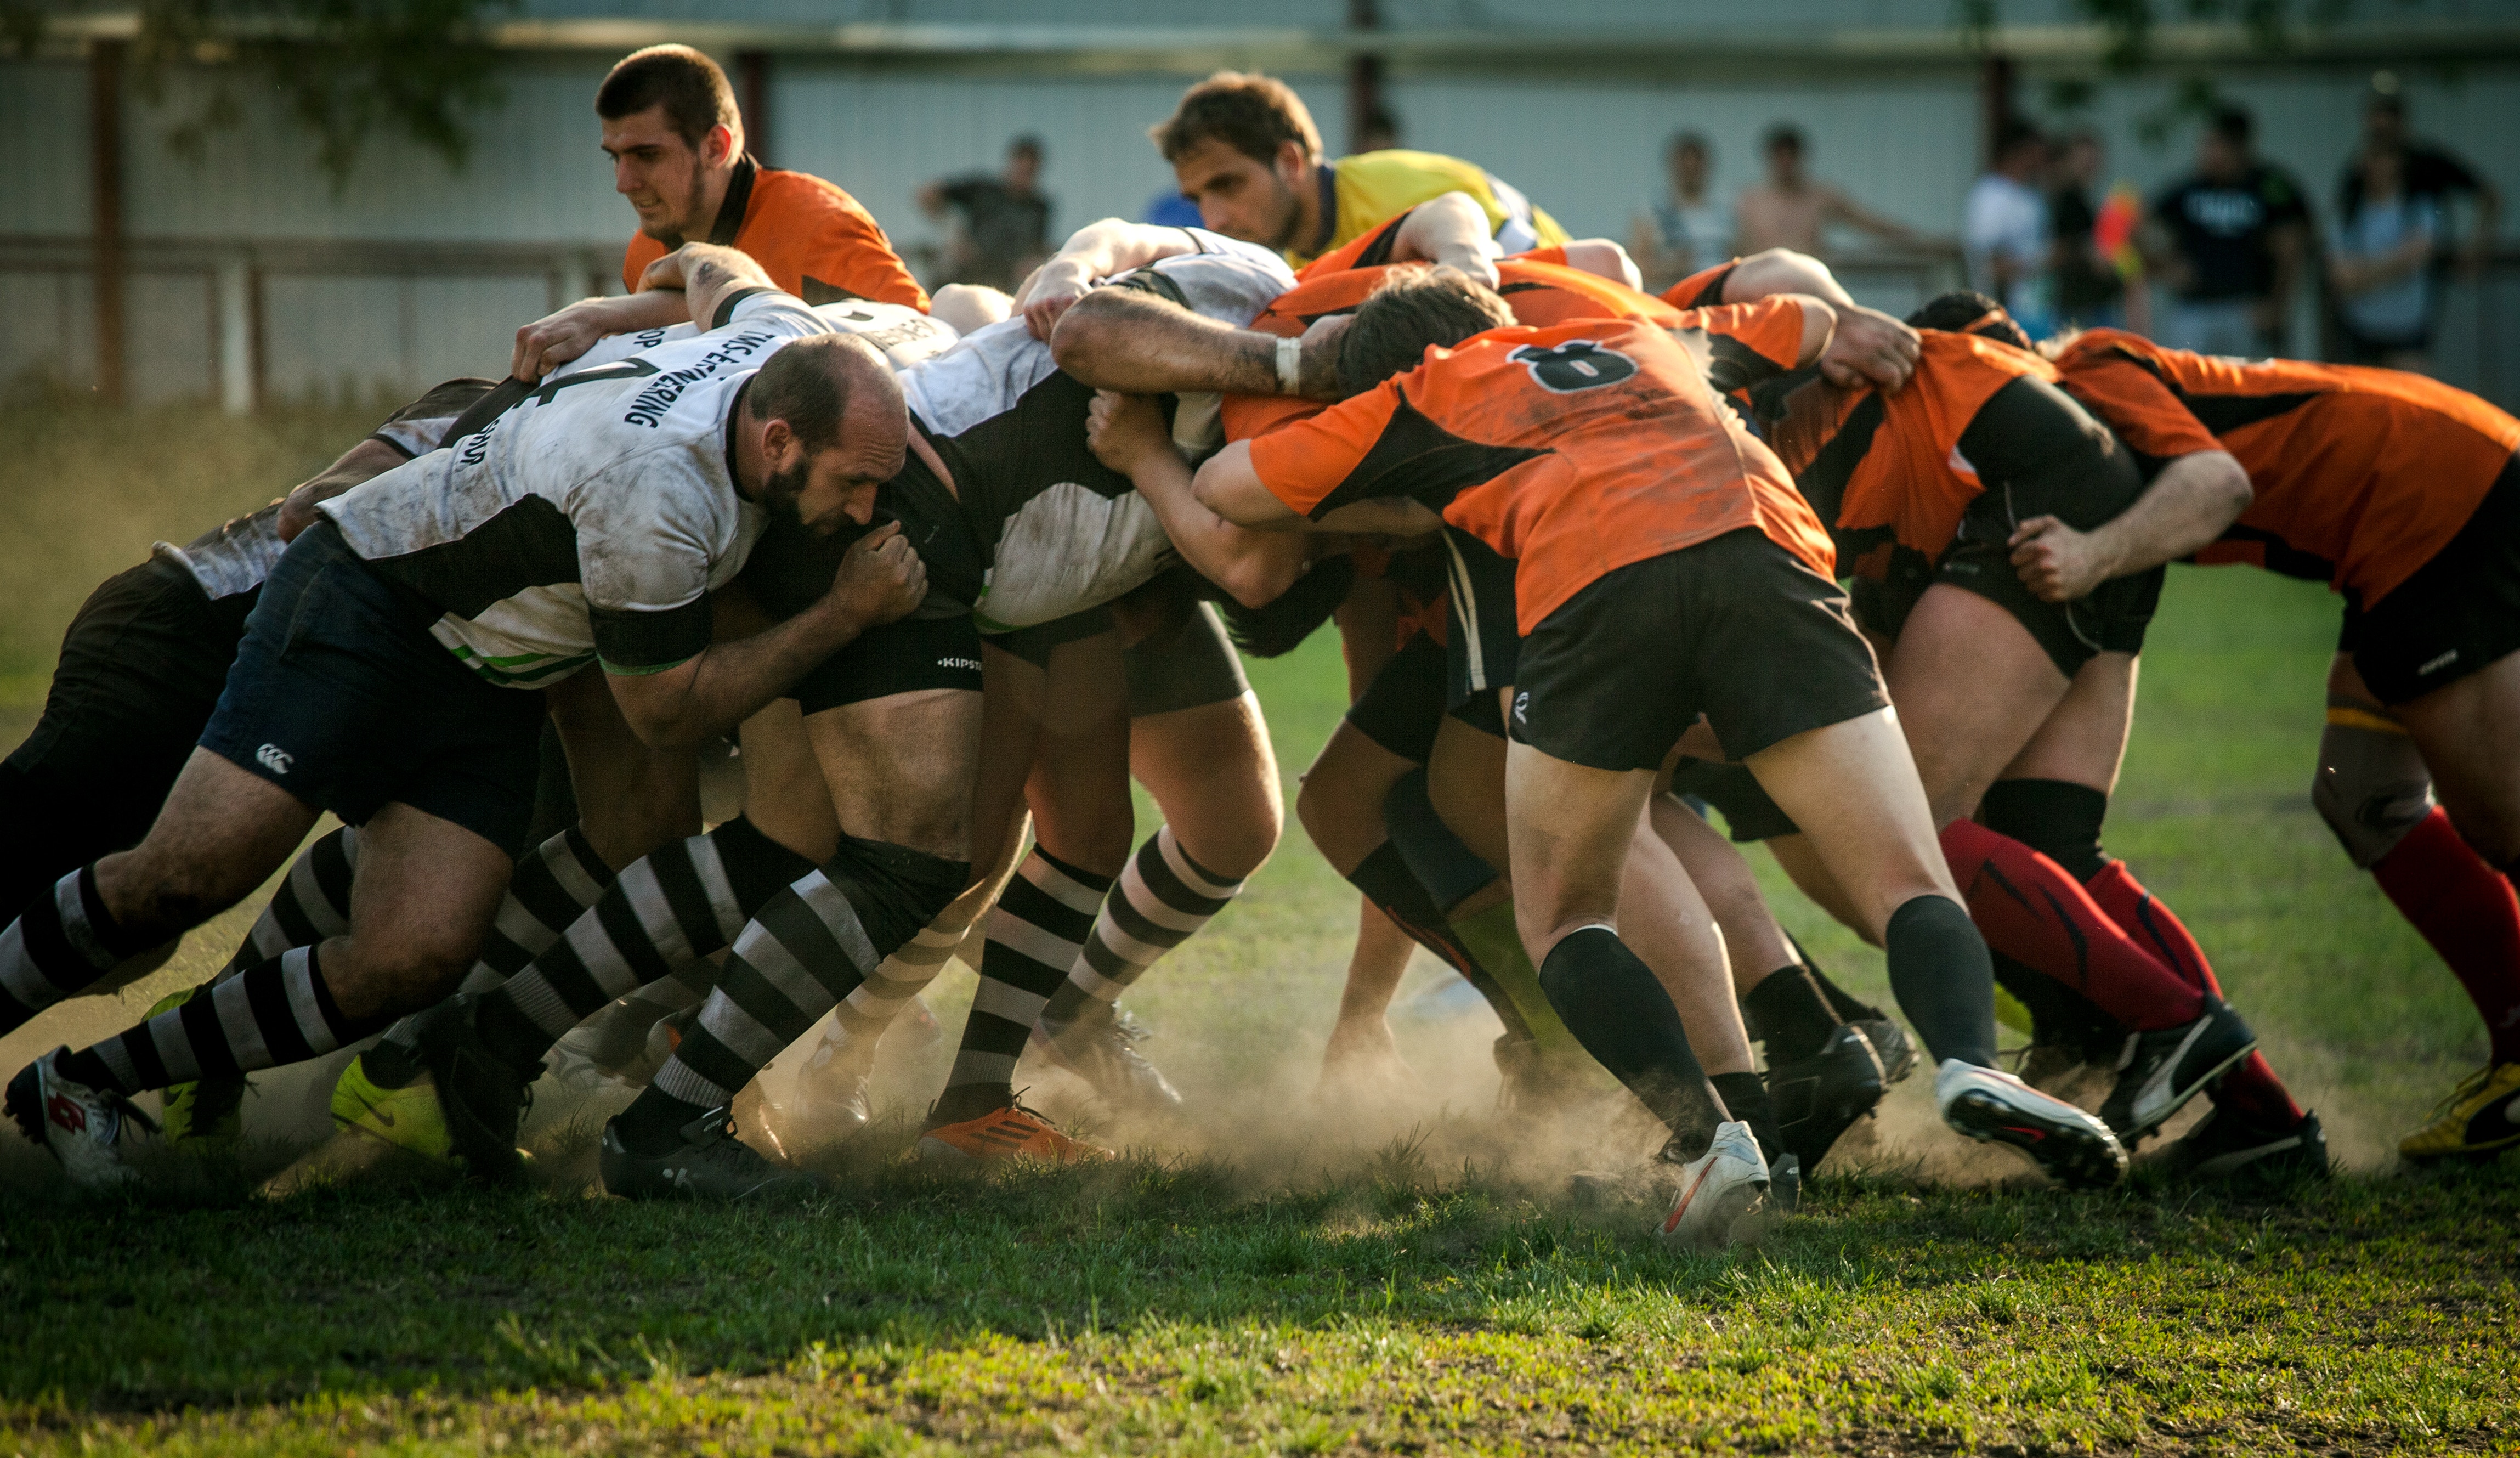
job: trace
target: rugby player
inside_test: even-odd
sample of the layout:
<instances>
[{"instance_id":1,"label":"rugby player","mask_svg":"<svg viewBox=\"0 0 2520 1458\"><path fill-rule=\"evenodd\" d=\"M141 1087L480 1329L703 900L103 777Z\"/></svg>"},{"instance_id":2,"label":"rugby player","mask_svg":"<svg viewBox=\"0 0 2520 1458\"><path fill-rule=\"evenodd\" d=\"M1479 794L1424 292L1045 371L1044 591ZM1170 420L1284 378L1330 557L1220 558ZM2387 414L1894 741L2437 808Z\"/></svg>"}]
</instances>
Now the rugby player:
<instances>
[{"instance_id":1,"label":"rugby player","mask_svg":"<svg viewBox=\"0 0 2520 1458\"><path fill-rule=\"evenodd\" d=\"M2520 422L2470 394L2409 373L2286 360L2243 362L2168 349L2107 329L2074 337L2057 354L2064 386L2146 455L2229 451L2255 490L2230 529L2193 555L2199 563L2244 563L2327 583L2347 600L2313 800L2345 848L2452 968L2485 1022L2491 1043L2486 1067L2452 1090L2430 1122L2405 1136L2400 1150L2410 1159L2485 1156L2520 1143L2520 1127L2505 1108L2520 1091L2520 907L2509 879L2520 850ZM2071 594L2095 572L2140 569L2160 554L2106 527L2089 531L2035 518L2021 523L2016 555L2022 574L2043 597ZM2095 864L2104 797L2052 804L2037 830L2068 855ZM2213 973L2181 930L2173 933L2171 964L2207 987ZM2281 1127L2239 1116L2228 1142L2240 1154L2281 1137Z\"/></svg>"},{"instance_id":2,"label":"rugby player","mask_svg":"<svg viewBox=\"0 0 2520 1458\"><path fill-rule=\"evenodd\" d=\"M83 1185L127 1181L128 1095L208 1072L238 1072L326 1054L441 997L468 969L506 886L526 826L543 687L596 663L642 742L672 751L732 728L867 624L906 612L922 587L916 556L895 530L874 533L817 610L739 645L710 645L707 590L735 576L771 510L825 527L869 516L876 484L895 472L905 437L896 386L872 349L841 339L793 347L826 326L792 297L743 287L731 271L701 268L690 301L721 328L710 335L544 387L481 430L326 503L266 582L218 708L146 840L65 880L68 892L35 902L0 938L0 982L76 986L232 904L272 873L325 808L364 828L348 934L261 963L194 1001L89 1050L49 1054L11 1081L8 1106Z\"/></svg>"},{"instance_id":3,"label":"rugby player","mask_svg":"<svg viewBox=\"0 0 2520 1458\"><path fill-rule=\"evenodd\" d=\"M1420 526L1439 515L1516 563L1517 611L1527 641L1511 709L1508 800L1518 922L1551 1001L1578 1039L1673 1130L1667 1158L1685 1166L1665 1233L1713 1245L1769 1185L1767 1160L1704 1076L1670 997L1618 931L1621 873L1657 768L1703 707L1719 736L1788 809L1802 805L1890 953L1893 987L1938 1061L1937 1107L1957 1130L2019 1147L2060 1179L2106 1184L2122 1175L2125 1156L2105 1125L1994 1069L1991 965L1933 844L1931 818L1868 651L1849 621L1827 536L1767 449L1714 397L1697 363L1663 330L1628 321L1593 321L1541 330L1514 326L1504 300L1458 273L1437 270L1384 284L1340 340L1339 375L1351 397L1320 415L1229 448L1200 469L1193 489L1219 514L1247 525Z\"/></svg>"}]
</instances>

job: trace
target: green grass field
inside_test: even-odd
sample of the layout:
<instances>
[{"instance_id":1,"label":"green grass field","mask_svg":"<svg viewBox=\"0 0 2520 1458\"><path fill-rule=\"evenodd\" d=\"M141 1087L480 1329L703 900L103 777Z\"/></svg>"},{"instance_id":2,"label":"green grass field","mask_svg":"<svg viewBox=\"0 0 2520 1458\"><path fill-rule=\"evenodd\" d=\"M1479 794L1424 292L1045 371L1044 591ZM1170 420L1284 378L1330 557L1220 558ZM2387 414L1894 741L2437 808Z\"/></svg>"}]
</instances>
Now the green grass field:
<instances>
[{"instance_id":1,"label":"green grass field","mask_svg":"<svg viewBox=\"0 0 2520 1458\"><path fill-rule=\"evenodd\" d=\"M2137 1180L2110 1195L2066 1195L1939 1131L1915 1078L1808 1186L1806 1212L1732 1254L1699 1259L1658 1248L1642 1207L1580 1208L1562 1196L1565 1171L1633 1160L1653 1142L1636 1127L1530 1130L1498 1118L1480 1026L1407 1017L1432 971L1414 971L1394 1023L1423 1087L1386 1108L1321 1107L1310 1092L1353 927L1353 898L1295 831L1242 899L1133 996L1193 1110L1179 1128L1114 1129L1047 1077L1041 1100L1132 1154L1099 1168L944 1177L900 1158L948 1054L898 1035L880 1065L878 1128L818 1159L834 1192L804 1207L731 1210L633 1206L592 1193L592 1133L607 1106L545 1094L526 1129L540 1171L526 1191L453 1189L312 1145L314 1078L267 1079L248 1154L129 1201L78 1203L13 1132L0 1146L0 1452L788 1452L1030 1450L2456 1451L2520 1447L2512 1342L2520 1188L2509 1163L2419 1173L2395 1166L2394 1139L2484 1055L2477 1020L2448 973L2331 843L2307 798L2335 601L2315 587L2243 571L2176 570L2147 657L2142 707L2109 840L2193 926L2280 1071L2323 1116L2347 1176L2287 1203ZM359 412L301 412L245 424L178 411L114 417L72 407L0 421L0 742L33 722L61 626L101 577L281 491L374 422ZM1 1074L56 1042L99 1035L223 960L252 904L195 935L168 969L121 995L65 1006L0 1044ZM1342 706L1335 645L1326 637L1255 672L1291 783ZM1850 987L1886 996L1879 960L1776 883L1778 912ZM971 982L958 967L930 996L951 1028Z\"/></svg>"}]
</instances>

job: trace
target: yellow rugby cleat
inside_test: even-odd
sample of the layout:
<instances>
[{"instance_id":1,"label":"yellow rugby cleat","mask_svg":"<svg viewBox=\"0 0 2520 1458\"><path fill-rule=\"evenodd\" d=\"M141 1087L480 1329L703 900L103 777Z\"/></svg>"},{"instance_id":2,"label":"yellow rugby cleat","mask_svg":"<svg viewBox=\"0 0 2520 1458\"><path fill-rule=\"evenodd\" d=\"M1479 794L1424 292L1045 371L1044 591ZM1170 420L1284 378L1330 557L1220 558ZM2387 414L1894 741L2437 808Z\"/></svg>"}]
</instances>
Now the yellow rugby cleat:
<instances>
[{"instance_id":1,"label":"yellow rugby cleat","mask_svg":"<svg viewBox=\"0 0 2520 1458\"><path fill-rule=\"evenodd\" d=\"M453 1168L463 1167L456 1156L434 1085L426 1072L406 1087L382 1087L367 1076L364 1054L346 1066L330 1098L330 1111L338 1129L361 1135Z\"/></svg>"},{"instance_id":2,"label":"yellow rugby cleat","mask_svg":"<svg viewBox=\"0 0 2520 1458\"><path fill-rule=\"evenodd\" d=\"M173 1084L160 1091L160 1137L167 1148L200 1150L234 1144L242 1135L242 1102L251 1083L247 1075L230 1073ZM152 1019L210 993L216 980L172 992L152 1005L145 1016Z\"/></svg>"},{"instance_id":3,"label":"yellow rugby cleat","mask_svg":"<svg viewBox=\"0 0 2520 1458\"><path fill-rule=\"evenodd\" d=\"M2520 1143L2520 1061L2489 1066L2461 1081L2436 1109L2432 1120L2404 1137L2400 1145L2401 1155L2412 1161L2426 1161L2450 1158L2485 1159Z\"/></svg>"}]
</instances>

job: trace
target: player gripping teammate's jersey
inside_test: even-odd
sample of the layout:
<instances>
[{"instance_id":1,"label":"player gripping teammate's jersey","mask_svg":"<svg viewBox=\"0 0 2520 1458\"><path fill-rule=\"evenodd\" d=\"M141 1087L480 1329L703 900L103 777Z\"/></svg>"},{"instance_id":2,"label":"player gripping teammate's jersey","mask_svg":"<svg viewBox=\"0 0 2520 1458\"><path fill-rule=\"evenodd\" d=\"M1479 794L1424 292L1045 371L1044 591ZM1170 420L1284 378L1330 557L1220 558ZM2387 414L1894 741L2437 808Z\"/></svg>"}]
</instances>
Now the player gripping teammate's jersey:
<instances>
[{"instance_id":1,"label":"player gripping teammate's jersey","mask_svg":"<svg viewBox=\"0 0 2520 1458\"><path fill-rule=\"evenodd\" d=\"M1321 229L1306 247L1287 250L1287 261L1310 274L1310 264L1423 203L1456 191L1469 195L1487 215L1493 236L1504 252L1515 253L1538 248L1562 246L1571 240L1563 228L1518 190L1472 163L1446 156L1406 150L1384 150L1322 161L1318 166Z\"/></svg>"},{"instance_id":2,"label":"player gripping teammate's jersey","mask_svg":"<svg viewBox=\"0 0 2520 1458\"><path fill-rule=\"evenodd\" d=\"M779 288L812 305L858 298L926 309L929 298L896 253L880 226L853 197L835 185L807 173L767 168L745 156L736 166L707 243L735 247L757 260ZM621 276L626 292L636 292L647 268L674 247L643 233L634 236L625 252Z\"/></svg>"}]
</instances>

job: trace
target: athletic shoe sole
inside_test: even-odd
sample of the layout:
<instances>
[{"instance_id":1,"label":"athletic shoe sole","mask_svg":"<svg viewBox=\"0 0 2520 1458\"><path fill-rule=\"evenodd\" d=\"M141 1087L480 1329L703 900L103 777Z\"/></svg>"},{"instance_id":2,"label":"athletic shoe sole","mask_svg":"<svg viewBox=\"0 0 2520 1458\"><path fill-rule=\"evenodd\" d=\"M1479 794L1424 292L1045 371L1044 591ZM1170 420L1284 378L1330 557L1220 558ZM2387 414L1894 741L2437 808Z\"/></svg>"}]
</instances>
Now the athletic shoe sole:
<instances>
[{"instance_id":1,"label":"athletic shoe sole","mask_svg":"<svg viewBox=\"0 0 2520 1458\"><path fill-rule=\"evenodd\" d=\"M1955 1096L1943 1114L1951 1127L1977 1142L2002 1144L2022 1152L2054 1179L2077 1188L2104 1188L2115 1184L2125 1175L2126 1162L2122 1149L2092 1128L2079 1123L2048 1118L2012 1106L1983 1090L1971 1089Z\"/></svg>"}]
</instances>

